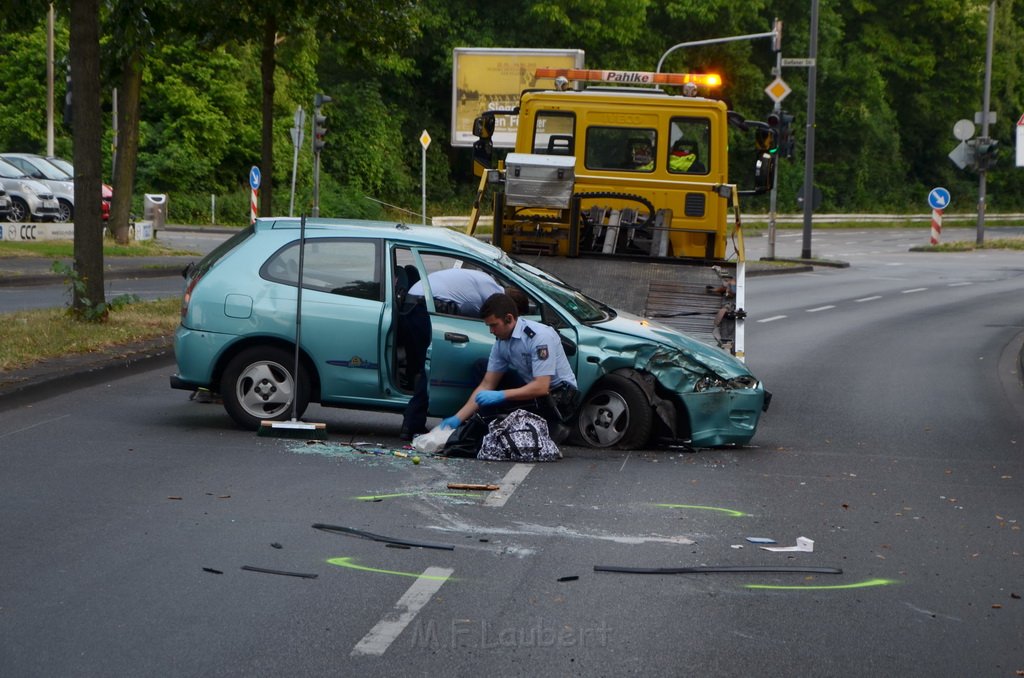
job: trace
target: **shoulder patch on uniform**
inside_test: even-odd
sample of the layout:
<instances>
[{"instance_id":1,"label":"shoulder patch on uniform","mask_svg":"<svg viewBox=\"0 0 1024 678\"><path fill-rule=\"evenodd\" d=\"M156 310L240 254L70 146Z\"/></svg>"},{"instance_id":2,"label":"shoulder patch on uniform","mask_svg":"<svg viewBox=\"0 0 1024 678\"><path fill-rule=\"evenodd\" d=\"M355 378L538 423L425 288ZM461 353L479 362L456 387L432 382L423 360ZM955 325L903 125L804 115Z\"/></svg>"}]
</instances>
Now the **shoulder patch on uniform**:
<instances>
[{"instance_id":1,"label":"shoulder patch on uniform","mask_svg":"<svg viewBox=\"0 0 1024 678\"><path fill-rule=\"evenodd\" d=\"M524 326L524 333L531 339L535 337L536 333L533 329L528 326Z\"/></svg>"},{"instance_id":2,"label":"shoulder patch on uniform","mask_svg":"<svg viewBox=\"0 0 1024 678\"><path fill-rule=\"evenodd\" d=\"M547 345L542 345L537 347L536 348L536 355L539 360L547 360L549 354Z\"/></svg>"}]
</instances>

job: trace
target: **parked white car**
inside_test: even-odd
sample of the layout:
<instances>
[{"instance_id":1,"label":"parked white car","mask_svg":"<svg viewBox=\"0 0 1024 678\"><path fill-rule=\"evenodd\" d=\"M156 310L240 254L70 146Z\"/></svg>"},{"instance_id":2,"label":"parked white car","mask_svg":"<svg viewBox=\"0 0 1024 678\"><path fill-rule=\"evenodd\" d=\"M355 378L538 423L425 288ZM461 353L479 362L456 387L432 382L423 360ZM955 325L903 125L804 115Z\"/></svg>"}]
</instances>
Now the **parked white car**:
<instances>
[{"instance_id":1,"label":"parked white car","mask_svg":"<svg viewBox=\"0 0 1024 678\"><path fill-rule=\"evenodd\" d=\"M9 213L11 209L11 198L7 195L6 190L2 182L0 182L0 220L7 219Z\"/></svg>"},{"instance_id":2,"label":"parked white car","mask_svg":"<svg viewBox=\"0 0 1024 678\"><path fill-rule=\"evenodd\" d=\"M60 216L60 206L55 196L51 190L42 184L26 176L23 171L0 158L0 177L11 200L11 208L6 219L11 222L42 221L54 221Z\"/></svg>"},{"instance_id":3,"label":"parked white car","mask_svg":"<svg viewBox=\"0 0 1024 678\"><path fill-rule=\"evenodd\" d=\"M24 153L1 153L0 158L21 170L29 177L48 187L58 200L60 212L55 221L64 222L73 221L74 209L74 185L72 176L59 169L41 156Z\"/></svg>"}]
</instances>

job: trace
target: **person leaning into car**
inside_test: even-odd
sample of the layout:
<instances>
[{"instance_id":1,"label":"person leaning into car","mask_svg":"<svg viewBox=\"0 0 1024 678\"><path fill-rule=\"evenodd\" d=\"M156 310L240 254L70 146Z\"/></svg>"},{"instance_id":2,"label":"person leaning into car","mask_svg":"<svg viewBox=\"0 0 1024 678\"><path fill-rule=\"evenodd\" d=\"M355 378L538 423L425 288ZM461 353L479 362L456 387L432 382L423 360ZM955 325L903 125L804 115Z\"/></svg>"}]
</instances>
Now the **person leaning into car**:
<instances>
[{"instance_id":1,"label":"person leaning into car","mask_svg":"<svg viewBox=\"0 0 1024 678\"><path fill-rule=\"evenodd\" d=\"M408 291L407 304L400 317L399 337L406 349L407 373L413 381L413 395L404 412L400 436L404 440L410 440L417 434L427 432L426 421L429 404L427 377L425 370L426 354L432 338L432 328L424 297L424 285L418 280ZM490 295L502 291L502 287L488 274L479 270L461 267L438 270L427 276L436 311L440 313L473 317L478 315L482 305Z\"/></svg>"},{"instance_id":2,"label":"person leaning into car","mask_svg":"<svg viewBox=\"0 0 1024 678\"><path fill-rule=\"evenodd\" d=\"M520 317L516 301L505 292L489 296L479 314L496 339L487 362L486 373L467 401L459 411L441 422L441 428L456 428L476 412L486 415L519 409L533 411L547 420L550 435L557 442L564 440L570 430L563 424L564 414L572 409L577 390L577 382L562 345L560 335L552 327Z\"/></svg>"}]
</instances>

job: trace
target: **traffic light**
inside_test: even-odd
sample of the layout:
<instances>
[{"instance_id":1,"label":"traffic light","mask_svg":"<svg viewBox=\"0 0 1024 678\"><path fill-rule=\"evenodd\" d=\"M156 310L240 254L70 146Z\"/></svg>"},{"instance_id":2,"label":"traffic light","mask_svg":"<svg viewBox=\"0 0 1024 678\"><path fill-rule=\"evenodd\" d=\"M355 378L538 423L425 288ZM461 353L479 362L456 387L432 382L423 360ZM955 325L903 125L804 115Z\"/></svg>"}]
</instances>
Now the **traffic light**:
<instances>
[{"instance_id":1,"label":"traffic light","mask_svg":"<svg viewBox=\"0 0 1024 678\"><path fill-rule=\"evenodd\" d=\"M755 130L755 144L758 151L764 153L775 154L778 149L779 129L780 119L777 113L773 112L768 115L766 123L759 123L760 126Z\"/></svg>"},{"instance_id":2,"label":"traffic light","mask_svg":"<svg viewBox=\"0 0 1024 678\"><path fill-rule=\"evenodd\" d=\"M319 107L314 111L313 122L313 137L312 144L314 153L320 153L326 144L325 138L326 132L326 116L321 113Z\"/></svg>"},{"instance_id":3,"label":"traffic light","mask_svg":"<svg viewBox=\"0 0 1024 678\"><path fill-rule=\"evenodd\" d=\"M994 166L997 159L999 148L999 141L991 138L978 138L976 149L976 160L979 170L986 170Z\"/></svg>"},{"instance_id":4,"label":"traffic light","mask_svg":"<svg viewBox=\"0 0 1024 678\"><path fill-rule=\"evenodd\" d=\"M64 111L63 117L64 119L64 123L68 128L72 127L73 118L72 111L72 80L70 64L68 64L66 78L66 87Z\"/></svg>"},{"instance_id":5,"label":"traffic light","mask_svg":"<svg viewBox=\"0 0 1024 678\"><path fill-rule=\"evenodd\" d=\"M312 147L314 154L320 154L326 143L325 139L326 131L326 117L321 111L321 106L332 101L331 97L325 94L317 93L314 97L314 109L313 124Z\"/></svg>"},{"instance_id":6,"label":"traffic light","mask_svg":"<svg viewBox=\"0 0 1024 678\"><path fill-rule=\"evenodd\" d=\"M795 148L795 143L792 126L794 119L794 115L780 110L779 131L779 155L787 159L793 159Z\"/></svg>"}]
</instances>

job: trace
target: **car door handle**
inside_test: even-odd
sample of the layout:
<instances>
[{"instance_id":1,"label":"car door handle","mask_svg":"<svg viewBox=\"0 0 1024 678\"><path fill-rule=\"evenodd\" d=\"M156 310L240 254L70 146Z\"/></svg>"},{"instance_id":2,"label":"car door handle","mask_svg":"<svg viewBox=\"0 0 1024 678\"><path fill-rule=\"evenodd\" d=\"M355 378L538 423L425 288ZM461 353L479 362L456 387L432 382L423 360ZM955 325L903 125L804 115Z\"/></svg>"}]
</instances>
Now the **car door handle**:
<instances>
[{"instance_id":1,"label":"car door handle","mask_svg":"<svg viewBox=\"0 0 1024 678\"><path fill-rule=\"evenodd\" d=\"M465 334L450 332L445 332L444 337L445 340L454 343L469 343L469 337Z\"/></svg>"}]
</instances>

